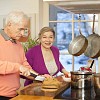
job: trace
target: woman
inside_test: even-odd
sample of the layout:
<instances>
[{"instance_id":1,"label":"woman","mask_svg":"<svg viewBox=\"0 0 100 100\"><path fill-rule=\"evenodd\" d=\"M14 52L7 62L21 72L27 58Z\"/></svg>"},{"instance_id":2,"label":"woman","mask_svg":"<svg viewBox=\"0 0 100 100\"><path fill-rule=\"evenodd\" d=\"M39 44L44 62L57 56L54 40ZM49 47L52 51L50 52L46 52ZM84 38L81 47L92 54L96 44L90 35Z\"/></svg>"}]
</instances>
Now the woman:
<instances>
[{"instance_id":1,"label":"woman","mask_svg":"<svg viewBox=\"0 0 100 100\"><path fill-rule=\"evenodd\" d=\"M33 69L38 73L41 75L47 74L48 76L48 74L52 76L56 75L59 71L65 74L65 76L69 77L70 73L66 71L64 67L62 65L59 60L59 51L57 47L53 46L53 45L55 38L55 33L53 29L49 27L45 27L41 29L39 34L39 38L40 44L36 46L35 46L28 50L27 54L26 52L26 57L28 61L32 68ZM28 80L25 81L25 86L33 82L34 81Z\"/></svg>"}]
</instances>

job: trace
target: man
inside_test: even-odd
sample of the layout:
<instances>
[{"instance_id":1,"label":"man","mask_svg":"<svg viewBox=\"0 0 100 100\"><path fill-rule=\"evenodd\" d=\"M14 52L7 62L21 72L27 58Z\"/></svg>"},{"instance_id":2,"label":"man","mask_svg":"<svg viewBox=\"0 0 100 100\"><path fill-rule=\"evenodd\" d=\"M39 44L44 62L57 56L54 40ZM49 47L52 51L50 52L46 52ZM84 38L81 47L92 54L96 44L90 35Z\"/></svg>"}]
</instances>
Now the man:
<instances>
[{"instance_id":1,"label":"man","mask_svg":"<svg viewBox=\"0 0 100 100\"><path fill-rule=\"evenodd\" d=\"M31 69L31 67L27 61L25 55L24 50L19 40L21 41L22 36L24 40L25 41L29 35L30 32L29 27L29 17L22 12L15 11L8 14L5 20L5 26L3 30L0 30L0 100L9 100L11 98L16 96L17 95L16 91L20 86L20 75L22 75L29 78L30 74L30 72L35 73L33 74L39 75ZM25 39L24 38L25 36Z\"/></svg>"}]
</instances>

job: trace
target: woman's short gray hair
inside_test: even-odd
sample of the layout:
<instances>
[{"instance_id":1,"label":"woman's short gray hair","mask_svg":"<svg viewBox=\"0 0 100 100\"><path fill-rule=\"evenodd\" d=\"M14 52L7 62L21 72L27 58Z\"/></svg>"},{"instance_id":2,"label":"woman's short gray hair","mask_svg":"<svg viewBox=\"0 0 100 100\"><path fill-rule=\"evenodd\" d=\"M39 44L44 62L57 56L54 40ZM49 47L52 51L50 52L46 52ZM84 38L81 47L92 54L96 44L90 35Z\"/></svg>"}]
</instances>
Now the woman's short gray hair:
<instances>
[{"instance_id":1,"label":"woman's short gray hair","mask_svg":"<svg viewBox=\"0 0 100 100\"><path fill-rule=\"evenodd\" d=\"M53 28L49 27L44 27L40 30L39 34L39 38L42 37L40 36L46 32L52 32L54 37L55 37L55 32Z\"/></svg>"},{"instance_id":2,"label":"woman's short gray hair","mask_svg":"<svg viewBox=\"0 0 100 100\"><path fill-rule=\"evenodd\" d=\"M20 11L13 11L9 13L6 17L5 21L5 25L7 25L9 22L16 23L16 24L19 23L24 19L29 20L29 18L24 12Z\"/></svg>"}]
</instances>

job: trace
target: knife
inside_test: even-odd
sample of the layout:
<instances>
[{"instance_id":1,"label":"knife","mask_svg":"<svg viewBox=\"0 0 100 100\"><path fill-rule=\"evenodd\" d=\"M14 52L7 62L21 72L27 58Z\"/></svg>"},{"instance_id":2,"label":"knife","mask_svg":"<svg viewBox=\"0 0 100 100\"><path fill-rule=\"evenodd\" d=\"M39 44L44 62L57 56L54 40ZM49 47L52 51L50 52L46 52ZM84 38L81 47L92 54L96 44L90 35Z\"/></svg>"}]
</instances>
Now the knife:
<instances>
[{"instance_id":1,"label":"knife","mask_svg":"<svg viewBox=\"0 0 100 100\"><path fill-rule=\"evenodd\" d=\"M45 77L38 75L36 75L32 73L30 73L30 76L34 77L36 81L44 81Z\"/></svg>"},{"instance_id":2,"label":"knife","mask_svg":"<svg viewBox=\"0 0 100 100\"><path fill-rule=\"evenodd\" d=\"M34 74L30 72L30 76L34 77L35 78L39 75Z\"/></svg>"}]
</instances>

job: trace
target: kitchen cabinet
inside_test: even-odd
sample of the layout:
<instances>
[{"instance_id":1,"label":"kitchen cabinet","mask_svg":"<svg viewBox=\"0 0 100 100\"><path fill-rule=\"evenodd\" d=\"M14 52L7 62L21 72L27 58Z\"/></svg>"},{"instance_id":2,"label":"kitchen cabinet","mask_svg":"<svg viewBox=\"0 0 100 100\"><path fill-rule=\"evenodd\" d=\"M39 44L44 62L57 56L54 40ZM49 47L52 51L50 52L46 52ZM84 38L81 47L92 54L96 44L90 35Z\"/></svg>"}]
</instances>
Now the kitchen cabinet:
<instances>
[{"instance_id":1,"label":"kitchen cabinet","mask_svg":"<svg viewBox=\"0 0 100 100\"><path fill-rule=\"evenodd\" d=\"M48 3L59 7L67 11L77 14L94 14L92 13L99 14L100 12L100 0L43 0L44 2L48 2Z\"/></svg>"}]
</instances>

